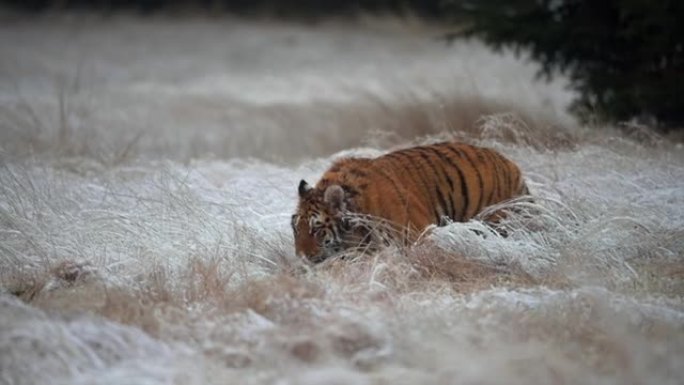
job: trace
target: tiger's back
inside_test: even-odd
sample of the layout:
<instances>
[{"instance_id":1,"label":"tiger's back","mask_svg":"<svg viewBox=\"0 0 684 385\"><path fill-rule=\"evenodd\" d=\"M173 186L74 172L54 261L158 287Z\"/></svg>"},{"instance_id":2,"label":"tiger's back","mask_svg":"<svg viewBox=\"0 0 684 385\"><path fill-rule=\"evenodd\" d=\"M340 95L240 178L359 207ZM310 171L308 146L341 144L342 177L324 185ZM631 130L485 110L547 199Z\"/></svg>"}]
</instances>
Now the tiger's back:
<instances>
[{"instance_id":1,"label":"tiger's back","mask_svg":"<svg viewBox=\"0 0 684 385\"><path fill-rule=\"evenodd\" d=\"M402 225L421 230L431 224L440 224L444 218L460 222L468 221L486 207L527 193L520 170L515 164L494 150L458 143L441 143L433 145L414 147L392 152L375 159L358 159L352 158L340 160L325 173L317 185L321 190L335 183L346 188L356 197L359 212L380 217Z\"/></svg>"},{"instance_id":2,"label":"tiger's back","mask_svg":"<svg viewBox=\"0 0 684 385\"><path fill-rule=\"evenodd\" d=\"M388 153L375 159L349 158L337 161L327 170L314 188L310 188L311 198L318 192L323 206L327 205L324 194L332 189L336 191L334 203L349 213L362 214L383 219L404 230L410 240L431 224L442 225L446 219L459 222L468 221L487 207L528 193L519 168L495 150L460 143L447 142L409 148ZM300 202L297 215L306 215L307 195L302 193L300 183ZM295 229L295 240L297 245L297 229Z\"/></svg>"}]
</instances>

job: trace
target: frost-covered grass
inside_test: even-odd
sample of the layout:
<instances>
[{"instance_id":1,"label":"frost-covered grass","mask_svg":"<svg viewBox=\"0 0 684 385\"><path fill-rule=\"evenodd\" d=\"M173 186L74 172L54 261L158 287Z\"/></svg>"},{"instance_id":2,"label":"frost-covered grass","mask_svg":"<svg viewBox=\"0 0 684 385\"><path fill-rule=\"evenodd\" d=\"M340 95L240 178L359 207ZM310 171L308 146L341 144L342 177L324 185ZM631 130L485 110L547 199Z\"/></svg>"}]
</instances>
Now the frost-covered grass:
<instances>
[{"instance_id":1,"label":"frost-covered grass","mask_svg":"<svg viewBox=\"0 0 684 385\"><path fill-rule=\"evenodd\" d=\"M380 20L323 23L315 26L238 20L100 19L80 16L54 16L32 21L12 18L0 26L0 379L1 383L277 384L533 384L679 384L684 372L684 149L643 129L579 128L562 110L570 97L560 81L548 84L532 83L535 68L507 54L495 55L476 42L458 42L451 49L433 38L439 32L427 26ZM314 183L335 157L352 155L375 156L394 147L451 138L497 148L522 166L535 200L518 202L505 224L509 234L505 239L476 221L433 229L414 249L389 248L365 257L308 266L294 257L288 218L296 206L296 185L302 177Z\"/></svg>"}]
</instances>

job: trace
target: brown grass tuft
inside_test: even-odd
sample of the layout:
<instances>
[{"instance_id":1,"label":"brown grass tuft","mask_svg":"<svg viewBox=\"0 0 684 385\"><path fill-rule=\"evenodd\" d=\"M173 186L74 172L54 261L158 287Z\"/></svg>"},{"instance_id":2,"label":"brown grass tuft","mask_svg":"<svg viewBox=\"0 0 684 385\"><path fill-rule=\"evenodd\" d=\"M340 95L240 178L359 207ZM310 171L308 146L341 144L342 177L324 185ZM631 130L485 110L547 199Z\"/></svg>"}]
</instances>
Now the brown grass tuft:
<instances>
[{"instance_id":1,"label":"brown grass tuft","mask_svg":"<svg viewBox=\"0 0 684 385\"><path fill-rule=\"evenodd\" d=\"M385 295L395 295L448 288L458 293L469 293L494 286L505 286L526 287L541 284L540 280L527 273L519 266L515 264L498 265L484 261L472 259L430 244L424 244L411 247L394 248L386 249L372 255L359 255L350 260L328 260L314 269L328 282L332 281L345 288L346 293L352 293L380 305L392 300ZM562 277L549 277L548 283L560 284ZM375 291L368 288L381 289Z\"/></svg>"},{"instance_id":2,"label":"brown grass tuft","mask_svg":"<svg viewBox=\"0 0 684 385\"><path fill-rule=\"evenodd\" d=\"M288 125L303 127L317 123L326 129L313 132L307 141L306 153L316 156L323 156L345 149L357 147L364 144L384 148L405 145L407 141L420 141L425 138L439 136L467 141L472 141L493 139L500 143L510 143L532 147L538 150L552 150L571 149L576 146L578 138L551 116L540 113L535 113L514 104L475 96L453 95L437 95L427 100L410 95L400 99L389 101L373 95L365 95L360 102L333 105L319 104L305 109L297 106L285 106L269 107L263 112L266 116L273 115L281 120L287 116Z\"/></svg>"},{"instance_id":3,"label":"brown grass tuft","mask_svg":"<svg viewBox=\"0 0 684 385\"><path fill-rule=\"evenodd\" d=\"M224 305L236 310L250 309L270 319L279 319L283 317L297 317L297 314L285 314L281 311L283 306L299 306L304 301L323 297L325 293L324 288L310 281L289 275L281 274L259 279L250 280L228 291L225 298Z\"/></svg>"},{"instance_id":4,"label":"brown grass tuft","mask_svg":"<svg viewBox=\"0 0 684 385\"><path fill-rule=\"evenodd\" d=\"M225 272L221 270L220 260L217 259L203 260L196 258L190 262L188 271L184 278L186 285L184 292L184 299L188 302L205 301L207 300L220 301L224 298L227 288L235 272L231 271Z\"/></svg>"},{"instance_id":5,"label":"brown grass tuft","mask_svg":"<svg viewBox=\"0 0 684 385\"><path fill-rule=\"evenodd\" d=\"M171 318L178 322L185 321L185 315L178 311L174 311L173 307L168 306L162 302L152 300L150 297L140 295L139 293L121 288L106 290L103 303L98 309L92 309L106 318L122 324L139 327L149 334L156 337L160 335L161 323L162 319L167 320Z\"/></svg>"},{"instance_id":6,"label":"brown grass tuft","mask_svg":"<svg viewBox=\"0 0 684 385\"><path fill-rule=\"evenodd\" d=\"M518 265L496 265L477 260L469 259L461 255L432 246L422 246L411 249L410 256L413 265L420 273L420 278L426 280L447 282L459 293L472 292L496 285L527 286L538 284L537 280L522 270Z\"/></svg>"},{"instance_id":7,"label":"brown grass tuft","mask_svg":"<svg viewBox=\"0 0 684 385\"><path fill-rule=\"evenodd\" d=\"M26 272L20 271L15 271L2 275L2 285L6 288L9 293L18 297L25 302L32 302L41 298L51 292L60 289L69 288L80 285L92 280L97 276L97 272L93 265L88 262L77 262L69 260L65 260L39 270L35 270Z\"/></svg>"}]
</instances>

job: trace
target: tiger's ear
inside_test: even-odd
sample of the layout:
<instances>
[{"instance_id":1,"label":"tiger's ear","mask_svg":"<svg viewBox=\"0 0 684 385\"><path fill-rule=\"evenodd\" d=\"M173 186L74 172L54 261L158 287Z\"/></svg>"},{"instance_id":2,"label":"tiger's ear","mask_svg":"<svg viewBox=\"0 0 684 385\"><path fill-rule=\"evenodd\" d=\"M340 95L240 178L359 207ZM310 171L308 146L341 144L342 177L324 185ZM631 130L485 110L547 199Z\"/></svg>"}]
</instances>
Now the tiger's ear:
<instances>
[{"instance_id":1,"label":"tiger's ear","mask_svg":"<svg viewBox=\"0 0 684 385\"><path fill-rule=\"evenodd\" d=\"M345 193L342 187L338 185L331 185L326 188L324 195L324 202L329 205L333 209L342 211L346 209L345 198Z\"/></svg>"},{"instance_id":2,"label":"tiger's ear","mask_svg":"<svg viewBox=\"0 0 684 385\"><path fill-rule=\"evenodd\" d=\"M312 189L312 188L306 181L302 179L299 184L298 189L298 193L300 197L303 197L309 193Z\"/></svg>"}]
</instances>

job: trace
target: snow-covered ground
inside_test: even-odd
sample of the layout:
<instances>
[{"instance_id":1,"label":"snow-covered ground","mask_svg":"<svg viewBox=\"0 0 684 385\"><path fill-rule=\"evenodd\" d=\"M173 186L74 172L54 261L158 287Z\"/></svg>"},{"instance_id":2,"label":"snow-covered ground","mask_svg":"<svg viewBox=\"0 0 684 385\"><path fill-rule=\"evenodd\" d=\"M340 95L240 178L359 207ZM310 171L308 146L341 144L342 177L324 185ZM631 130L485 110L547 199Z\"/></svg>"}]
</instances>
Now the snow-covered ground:
<instances>
[{"instance_id":1,"label":"snow-covered ground","mask_svg":"<svg viewBox=\"0 0 684 385\"><path fill-rule=\"evenodd\" d=\"M536 67L507 53L494 54L477 42L443 43L436 28L386 19L323 22L313 25L219 19L52 16L29 20L4 15L0 29L0 384L475 384L682 384L684 367L684 149L644 130L579 127L563 110L572 97L561 79L548 83L533 82ZM436 229L429 237L430 245L407 250L390 249L352 261L335 261L311 268L294 258L289 219L296 203L296 185L302 177L313 183L336 156L355 155L374 156L395 147L450 137L494 147L521 164L535 199L532 223L512 215L510 237L502 238L475 222Z\"/></svg>"}]
</instances>

